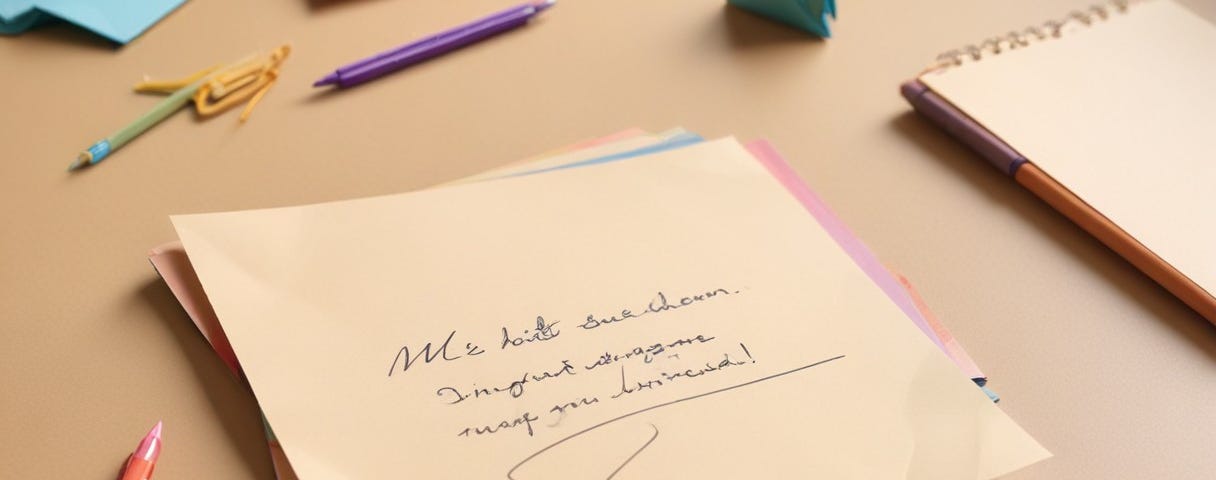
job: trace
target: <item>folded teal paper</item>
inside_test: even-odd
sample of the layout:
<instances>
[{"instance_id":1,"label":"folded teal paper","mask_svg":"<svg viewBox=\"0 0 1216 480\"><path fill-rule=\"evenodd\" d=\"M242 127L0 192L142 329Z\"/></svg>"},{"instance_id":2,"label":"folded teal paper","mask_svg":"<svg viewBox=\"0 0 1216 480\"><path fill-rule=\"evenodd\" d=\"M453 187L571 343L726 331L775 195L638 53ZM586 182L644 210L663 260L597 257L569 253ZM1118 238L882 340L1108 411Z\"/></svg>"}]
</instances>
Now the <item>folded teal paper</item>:
<instances>
[{"instance_id":1,"label":"folded teal paper","mask_svg":"<svg viewBox=\"0 0 1216 480\"><path fill-rule=\"evenodd\" d=\"M59 19L93 32L119 44L126 44L139 35L152 25L181 5L186 0L0 0L0 34L14 35L51 20Z\"/></svg>"},{"instance_id":2,"label":"folded teal paper","mask_svg":"<svg viewBox=\"0 0 1216 480\"><path fill-rule=\"evenodd\" d=\"M728 0L728 4L795 27L824 38L831 37L827 17L836 18L836 8L834 0Z\"/></svg>"}]
</instances>

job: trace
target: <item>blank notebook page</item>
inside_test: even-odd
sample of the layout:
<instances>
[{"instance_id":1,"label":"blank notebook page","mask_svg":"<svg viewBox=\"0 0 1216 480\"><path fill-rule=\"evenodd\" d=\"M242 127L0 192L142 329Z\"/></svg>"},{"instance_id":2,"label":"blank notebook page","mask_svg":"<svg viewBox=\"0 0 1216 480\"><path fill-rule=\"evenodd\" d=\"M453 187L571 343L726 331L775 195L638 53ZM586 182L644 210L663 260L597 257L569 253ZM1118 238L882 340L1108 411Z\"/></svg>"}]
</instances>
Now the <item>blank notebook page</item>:
<instances>
[{"instance_id":1,"label":"blank notebook page","mask_svg":"<svg viewBox=\"0 0 1216 480\"><path fill-rule=\"evenodd\" d=\"M1162 0L1131 4L1125 13L1113 12L1107 20L1097 20L1090 26L1066 30L1062 36L922 76L921 81L1001 139L1208 292L1216 295L1216 27L1175 3Z\"/></svg>"}]
</instances>

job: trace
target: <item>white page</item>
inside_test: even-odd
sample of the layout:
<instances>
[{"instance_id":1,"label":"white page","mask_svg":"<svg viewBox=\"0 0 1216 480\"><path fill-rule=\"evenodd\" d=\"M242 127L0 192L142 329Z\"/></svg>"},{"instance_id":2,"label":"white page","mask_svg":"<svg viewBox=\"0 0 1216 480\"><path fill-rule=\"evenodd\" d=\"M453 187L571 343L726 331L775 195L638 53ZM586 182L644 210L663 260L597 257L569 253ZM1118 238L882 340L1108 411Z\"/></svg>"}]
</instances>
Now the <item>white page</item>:
<instances>
[{"instance_id":1,"label":"white page","mask_svg":"<svg viewBox=\"0 0 1216 480\"><path fill-rule=\"evenodd\" d=\"M1216 293L1216 151L1216 28L1172 1L1135 2L1125 14L1114 14L1107 20L1067 32L1063 36L921 77L923 82L1010 145L1028 159L1212 295Z\"/></svg>"}]
</instances>

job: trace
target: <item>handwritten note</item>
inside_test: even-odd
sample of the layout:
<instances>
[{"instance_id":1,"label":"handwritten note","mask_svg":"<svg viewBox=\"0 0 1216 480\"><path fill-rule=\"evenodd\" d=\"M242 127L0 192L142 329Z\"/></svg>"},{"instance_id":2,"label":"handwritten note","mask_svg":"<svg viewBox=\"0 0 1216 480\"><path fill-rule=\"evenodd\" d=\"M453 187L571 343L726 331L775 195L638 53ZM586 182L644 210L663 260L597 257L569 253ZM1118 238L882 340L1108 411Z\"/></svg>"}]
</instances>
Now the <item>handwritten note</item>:
<instances>
[{"instance_id":1,"label":"handwritten note","mask_svg":"<svg viewBox=\"0 0 1216 480\"><path fill-rule=\"evenodd\" d=\"M268 419L300 478L576 478L741 477L764 473L785 477L837 477L986 478L1004 473L1045 457L1046 452L979 392L901 313L780 185L734 141L725 139L622 162L423 192L291 208L174 217L174 223Z\"/></svg>"}]
</instances>

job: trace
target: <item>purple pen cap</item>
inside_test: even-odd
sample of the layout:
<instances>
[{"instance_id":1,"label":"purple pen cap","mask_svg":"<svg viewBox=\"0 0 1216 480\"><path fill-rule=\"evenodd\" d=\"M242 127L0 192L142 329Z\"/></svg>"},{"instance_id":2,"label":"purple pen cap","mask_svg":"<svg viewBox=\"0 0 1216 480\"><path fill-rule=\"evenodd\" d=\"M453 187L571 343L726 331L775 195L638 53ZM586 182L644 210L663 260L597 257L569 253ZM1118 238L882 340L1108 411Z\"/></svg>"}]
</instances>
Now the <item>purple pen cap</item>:
<instances>
[{"instance_id":1,"label":"purple pen cap","mask_svg":"<svg viewBox=\"0 0 1216 480\"><path fill-rule=\"evenodd\" d=\"M528 20L554 5L557 0L542 0L529 3L523 3L480 19L410 43L382 53L342 66L313 83L314 88L335 84L344 88L362 83L391 72L458 48L501 32L526 24Z\"/></svg>"}]
</instances>

